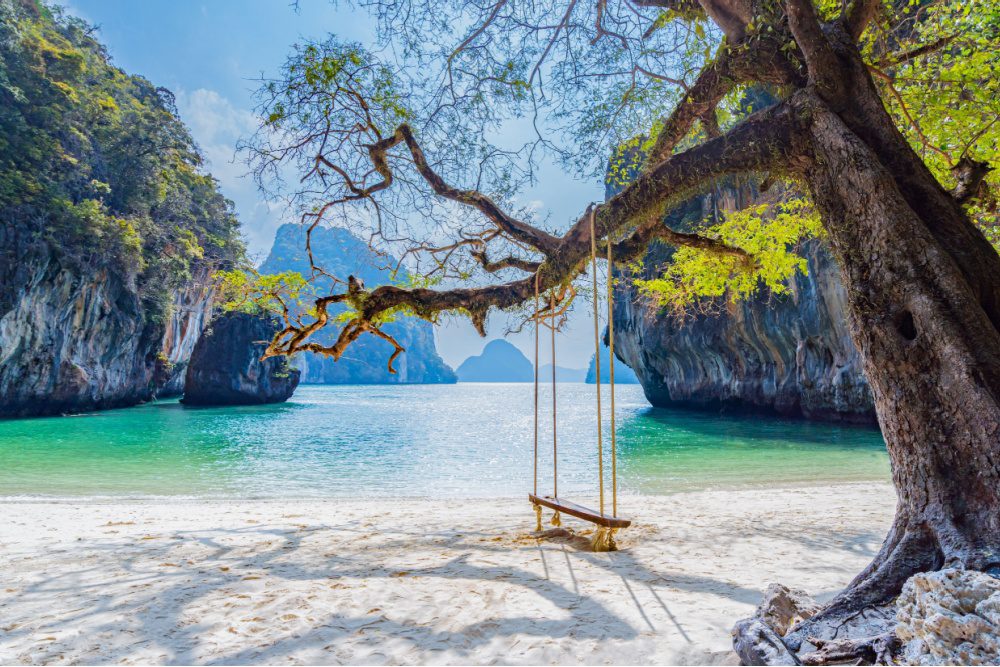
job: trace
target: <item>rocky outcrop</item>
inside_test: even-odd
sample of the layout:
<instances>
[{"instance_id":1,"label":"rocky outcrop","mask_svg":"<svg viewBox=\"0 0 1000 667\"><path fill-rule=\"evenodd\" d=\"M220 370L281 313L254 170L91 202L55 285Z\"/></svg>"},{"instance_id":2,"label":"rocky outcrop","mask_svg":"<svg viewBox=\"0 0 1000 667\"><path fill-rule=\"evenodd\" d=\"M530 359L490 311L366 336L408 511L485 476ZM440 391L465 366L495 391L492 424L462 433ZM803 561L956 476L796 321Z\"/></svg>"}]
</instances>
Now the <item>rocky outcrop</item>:
<instances>
[{"instance_id":1,"label":"rocky outcrop","mask_svg":"<svg viewBox=\"0 0 1000 667\"><path fill-rule=\"evenodd\" d=\"M935 572L918 574L907 581L897 601L897 621L896 634L903 643L902 664L937 665L994 665L1000 663L1000 580L982 572L952 569L946 569Z\"/></svg>"},{"instance_id":2,"label":"rocky outcrop","mask_svg":"<svg viewBox=\"0 0 1000 667\"><path fill-rule=\"evenodd\" d=\"M291 367L287 358L281 357L261 361L260 357L266 344L282 326L275 316L231 312L216 317L198 340L187 368L182 402L191 405L245 405L284 402L291 396L299 383L300 371Z\"/></svg>"},{"instance_id":3,"label":"rocky outcrop","mask_svg":"<svg viewBox=\"0 0 1000 667\"><path fill-rule=\"evenodd\" d=\"M615 299L616 355L635 371L649 401L656 406L763 412L821 420L875 424L874 403L859 355L850 337L845 307L847 297L835 262L820 240L807 241L801 251L808 260L807 274L799 274L790 282L788 294L775 295L768 292L735 304L719 302L713 313L694 315L683 321L660 311L639 294L627 276L619 280ZM754 198L754 192L729 187L710 195L693 198L672 215L668 223L676 229L686 229L716 211L737 208ZM653 245L644 260L644 278L652 277L654 269L669 259L671 249Z\"/></svg>"},{"instance_id":4,"label":"rocky outcrop","mask_svg":"<svg viewBox=\"0 0 1000 667\"><path fill-rule=\"evenodd\" d=\"M856 350L851 340L845 313L845 293L832 259L820 242L809 241L803 251L808 261L808 274L795 276L786 295L765 294L743 302L722 305L722 311L681 321L658 311L636 295L631 287L620 288L615 308L616 354L636 371L648 399L655 405L772 412L783 415L844 422L874 423L874 403Z\"/></svg>"},{"instance_id":5,"label":"rocky outcrop","mask_svg":"<svg viewBox=\"0 0 1000 667\"><path fill-rule=\"evenodd\" d=\"M780 635L785 635L792 626L801 621L813 617L822 607L804 591L790 588L782 584L772 583L767 588L760 603L756 609L754 616L759 619Z\"/></svg>"},{"instance_id":6,"label":"rocky outcrop","mask_svg":"<svg viewBox=\"0 0 1000 667\"><path fill-rule=\"evenodd\" d=\"M13 287L7 298L9 309L0 316L0 417L17 417L67 413L127 406L153 399L161 389L176 387L212 304L207 271L175 293L174 303L165 322L149 318L134 285L113 271L104 268L86 276L63 266L52 257L28 265L24 282Z\"/></svg>"},{"instance_id":7,"label":"rocky outcrop","mask_svg":"<svg viewBox=\"0 0 1000 667\"><path fill-rule=\"evenodd\" d=\"M161 371L156 394L159 398L179 396L183 393L187 366L197 342L206 328L212 316L214 303L214 292L210 272L202 268L189 285L176 291L162 342L159 357Z\"/></svg>"},{"instance_id":8,"label":"rocky outcrop","mask_svg":"<svg viewBox=\"0 0 1000 667\"><path fill-rule=\"evenodd\" d=\"M532 382L534 378L534 366L517 347L502 339L497 339L487 343L481 354L467 358L458 368L456 372L460 382ZM551 373L551 365L548 372Z\"/></svg>"},{"instance_id":9,"label":"rocky outcrop","mask_svg":"<svg viewBox=\"0 0 1000 667\"><path fill-rule=\"evenodd\" d=\"M401 316L397 320L384 325L383 329L397 340L406 350L395 362L396 374L388 373L387 362L394 348L387 341L368 335L363 336L353 343L345 355L339 360L308 354L299 355L295 362L302 372L302 383L343 384L450 383L456 382L455 373L437 353L433 329L429 322L410 316ZM365 242L344 229L320 227L313 231L311 245L317 264L330 274L344 278L352 274L369 288L390 282L390 267L396 263L390 258L377 258ZM296 224L285 224L278 229L272 250L258 270L262 275L294 271L306 276L310 275L310 267L305 248L305 228ZM339 332L332 328L314 334L313 339L326 344L331 344ZM334 288L329 280L320 279L314 284L319 293L325 293ZM330 308L331 315L340 312L341 306Z\"/></svg>"},{"instance_id":10,"label":"rocky outcrop","mask_svg":"<svg viewBox=\"0 0 1000 667\"><path fill-rule=\"evenodd\" d=\"M217 267L230 267L244 253L237 219L214 179L202 170L203 159L178 115L173 93L114 66L90 27L43 2L0 2L0 246L0 417L44 415L132 405L179 389L179 379L211 308L210 274Z\"/></svg>"}]
</instances>

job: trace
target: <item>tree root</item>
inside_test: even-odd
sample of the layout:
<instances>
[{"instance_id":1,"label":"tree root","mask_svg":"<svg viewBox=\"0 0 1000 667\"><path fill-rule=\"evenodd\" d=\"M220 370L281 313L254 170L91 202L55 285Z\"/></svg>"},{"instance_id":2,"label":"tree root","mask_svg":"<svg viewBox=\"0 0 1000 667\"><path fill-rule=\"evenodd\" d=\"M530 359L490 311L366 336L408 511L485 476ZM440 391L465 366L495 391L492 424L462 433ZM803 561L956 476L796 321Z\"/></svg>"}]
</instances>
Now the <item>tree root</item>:
<instances>
[{"instance_id":1,"label":"tree root","mask_svg":"<svg viewBox=\"0 0 1000 667\"><path fill-rule=\"evenodd\" d=\"M808 642L817 646L818 650L800 655L799 659L802 665L820 665L851 662L863 664L884 665L893 664L893 654L901 648L901 643L895 632L891 631L872 636L856 639L826 640L810 637Z\"/></svg>"},{"instance_id":2,"label":"tree root","mask_svg":"<svg viewBox=\"0 0 1000 667\"><path fill-rule=\"evenodd\" d=\"M892 664L893 655L902 646L895 634L895 615L894 602L908 578L920 572L940 569L944 561L939 543L933 532L924 525L912 522L900 517L893 526L880 551L869 565L836 597L816 614L797 623L782 637L758 616L737 623L733 631L735 649L745 665L820 665L838 663L871 664Z\"/></svg>"},{"instance_id":3,"label":"tree root","mask_svg":"<svg viewBox=\"0 0 1000 667\"><path fill-rule=\"evenodd\" d=\"M851 636L864 637L880 635L894 627L894 612L890 608L905 582L916 573L938 569L943 565L938 542L926 527L899 519L893 526L880 551L870 565L855 578L848 586L817 614L795 625L782 639L792 651L798 652L816 645L813 639L829 642Z\"/></svg>"}]
</instances>

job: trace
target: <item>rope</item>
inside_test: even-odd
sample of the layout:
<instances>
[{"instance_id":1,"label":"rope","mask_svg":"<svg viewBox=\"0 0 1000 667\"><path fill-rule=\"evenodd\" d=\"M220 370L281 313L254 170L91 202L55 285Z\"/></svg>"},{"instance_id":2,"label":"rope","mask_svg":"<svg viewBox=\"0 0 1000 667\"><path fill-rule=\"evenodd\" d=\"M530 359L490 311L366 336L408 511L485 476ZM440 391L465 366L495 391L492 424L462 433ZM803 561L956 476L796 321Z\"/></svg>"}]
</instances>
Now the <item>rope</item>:
<instances>
[{"instance_id":1,"label":"rope","mask_svg":"<svg viewBox=\"0 0 1000 667\"><path fill-rule=\"evenodd\" d=\"M536 271L535 278L535 345L534 368L534 450L533 483L534 495L538 496L538 423L539 391L539 318L538 314L539 310L539 273Z\"/></svg>"},{"instance_id":2,"label":"rope","mask_svg":"<svg viewBox=\"0 0 1000 667\"><path fill-rule=\"evenodd\" d=\"M612 476L612 515L617 518L617 485L616 452L615 403L615 365L613 311L613 268L611 239L609 234L607 241L607 265L608 269L607 290L608 318L609 346L609 372L610 406L611 454Z\"/></svg>"},{"instance_id":3,"label":"rope","mask_svg":"<svg viewBox=\"0 0 1000 667\"><path fill-rule=\"evenodd\" d=\"M592 260L593 295L595 355L595 369L597 409L597 435L599 475L600 513L604 515L604 484L603 461L603 442L601 418L601 385L599 321L597 275L597 257L595 223L595 210L592 206L590 213L590 221Z\"/></svg>"},{"instance_id":4,"label":"rope","mask_svg":"<svg viewBox=\"0 0 1000 667\"><path fill-rule=\"evenodd\" d=\"M556 349L555 345L556 341L556 321L555 294L554 290L550 292L550 310L552 319L551 326L552 372L552 401L553 439L553 497L558 499L557 450L557 415L556 411L557 407L556 398ZM560 513L556 511L551 520L552 525L557 526L561 525Z\"/></svg>"}]
</instances>

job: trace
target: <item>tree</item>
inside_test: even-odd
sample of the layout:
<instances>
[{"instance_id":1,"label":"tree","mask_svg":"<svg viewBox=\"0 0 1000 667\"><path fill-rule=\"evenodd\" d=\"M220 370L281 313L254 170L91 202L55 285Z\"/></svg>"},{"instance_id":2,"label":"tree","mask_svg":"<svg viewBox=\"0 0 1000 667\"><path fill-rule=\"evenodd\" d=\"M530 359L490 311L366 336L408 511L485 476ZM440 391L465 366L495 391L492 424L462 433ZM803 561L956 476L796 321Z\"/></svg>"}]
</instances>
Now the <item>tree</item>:
<instances>
[{"instance_id":1,"label":"tree","mask_svg":"<svg viewBox=\"0 0 1000 667\"><path fill-rule=\"evenodd\" d=\"M489 312L532 302L537 291L555 293L555 309L567 307L590 253L593 233L603 254L608 242L619 259L637 258L654 241L723 257L730 278L759 270L752 253L729 240L667 228L664 213L719 179L740 176L767 185L781 178L810 197L843 275L853 336L872 388L898 494L896 519L877 557L820 614L794 628L783 640L794 652L808 648L808 637L849 636L863 610L889 604L912 574L948 565L1000 573L1000 258L983 232L996 233L991 168L996 163L998 6L996 2L950 3L931 0L633 0L577 2L370 0L384 37L381 61L362 47L333 40L297 48L280 79L264 83L261 102L265 122L247 147L256 173L271 188L293 167L301 181L292 198L310 227L329 220L369 226L373 241L400 244L431 284L368 289L350 280L343 291L319 297L308 317L285 314L287 327L269 344L268 356L307 351L338 357L364 332L378 333L381 320L402 309L432 320L445 312L465 312L482 332ZM591 172L603 166L603 154L625 147L646 156L639 171L618 195L588 209L562 235L511 209L511 193L532 174L536 151L547 150ZM491 140L511 117L532 122L538 134L522 148ZM334 323L325 310L335 302L349 305L338 339L328 347L310 341L311 334ZM748 89L770 91L777 101L734 121ZM911 112L916 99L925 107L919 119Z\"/></svg>"}]
</instances>

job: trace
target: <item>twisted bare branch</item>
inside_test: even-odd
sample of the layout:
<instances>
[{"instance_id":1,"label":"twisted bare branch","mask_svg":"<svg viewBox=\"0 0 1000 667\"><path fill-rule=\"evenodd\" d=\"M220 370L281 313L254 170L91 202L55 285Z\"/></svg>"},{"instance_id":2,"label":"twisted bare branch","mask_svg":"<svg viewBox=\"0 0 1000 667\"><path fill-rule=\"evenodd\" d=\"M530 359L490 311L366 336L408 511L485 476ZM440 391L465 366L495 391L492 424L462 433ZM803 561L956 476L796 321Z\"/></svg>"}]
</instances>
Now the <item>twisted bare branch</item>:
<instances>
[{"instance_id":1,"label":"twisted bare branch","mask_svg":"<svg viewBox=\"0 0 1000 667\"><path fill-rule=\"evenodd\" d=\"M725 135L673 155L642 174L617 195L594 209L594 228L600 240L634 226L638 229L617 247L617 256L624 261L638 256L654 236L671 243L727 254L751 261L746 252L702 236L677 232L657 223L668 209L720 176L762 170L785 172L798 162L796 150L804 142L802 109L796 109L797 95L790 100L753 115ZM557 243L531 276L501 284L440 290L425 288L408 289L387 284L366 292L350 281L348 292L316 300L316 321L302 327L290 326L276 336L267 349L266 357L308 350L338 358L350 343L366 331L379 336L377 323L387 314L402 309L430 320L445 311L468 313L479 332L485 333L485 321L489 310L512 308L533 298L536 278L541 291L563 287L584 270L590 251L590 217L585 213ZM336 342L330 347L308 342L308 337L328 324L327 305L336 302L348 302L358 314L345 326ZM529 269L527 262L518 268Z\"/></svg>"}]
</instances>

